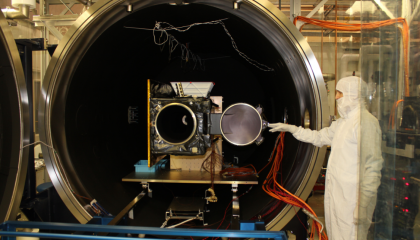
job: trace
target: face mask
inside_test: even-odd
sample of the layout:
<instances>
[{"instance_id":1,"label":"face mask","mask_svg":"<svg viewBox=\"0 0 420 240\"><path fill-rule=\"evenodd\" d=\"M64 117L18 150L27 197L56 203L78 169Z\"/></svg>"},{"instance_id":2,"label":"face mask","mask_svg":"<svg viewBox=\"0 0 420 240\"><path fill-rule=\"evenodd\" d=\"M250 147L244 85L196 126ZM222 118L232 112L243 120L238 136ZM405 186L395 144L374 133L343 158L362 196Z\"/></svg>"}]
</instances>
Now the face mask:
<instances>
[{"instance_id":1,"label":"face mask","mask_svg":"<svg viewBox=\"0 0 420 240\"><path fill-rule=\"evenodd\" d=\"M346 107L344 105L344 98L342 97L336 100L337 104L337 109L340 115L340 116L345 118L347 114L347 111L345 109Z\"/></svg>"},{"instance_id":2,"label":"face mask","mask_svg":"<svg viewBox=\"0 0 420 240\"><path fill-rule=\"evenodd\" d=\"M341 98L336 100L337 102L337 109L341 117L346 118L347 118L348 113L358 105L358 102L356 101L351 101L347 98L343 97Z\"/></svg>"}]
</instances>

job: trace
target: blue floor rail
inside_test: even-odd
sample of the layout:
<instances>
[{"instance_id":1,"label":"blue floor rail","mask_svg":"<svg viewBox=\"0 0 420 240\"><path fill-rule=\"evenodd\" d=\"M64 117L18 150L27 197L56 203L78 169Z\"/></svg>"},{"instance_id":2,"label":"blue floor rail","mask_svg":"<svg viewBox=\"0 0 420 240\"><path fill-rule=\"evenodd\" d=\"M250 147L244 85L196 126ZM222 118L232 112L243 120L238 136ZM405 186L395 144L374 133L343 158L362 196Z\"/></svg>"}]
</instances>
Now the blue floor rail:
<instances>
[{"instance_id":1,"label":"blue floor rail","mask_svg":"<svg viewBox=\"0 0 420 240\"><path fill-rule=\"evenodd\" d=\"M124 226L114 226L90 224L58 223L21 221L8 221L1 224L0 236L2 236L2 240L15 240L17 236L30 237L60 239L77 239L100 240L126 240L134 238L132 237L98 236L97 233L141 234L173 237L175 236L186 237L185 239L212 237L241 238L250 238L284 240L288 240L284 231L255 231L233 230L212 230L180 228L174 228L170 229L166 228L146 227ZM17 232L16 228L30 228L44 230L49 230L75 232L79 234L60 233L28 232ZM88 233L91 235L80 234L81 233ZM151 238L142 238L146 240Z\"/></svg>"}]
</instances>

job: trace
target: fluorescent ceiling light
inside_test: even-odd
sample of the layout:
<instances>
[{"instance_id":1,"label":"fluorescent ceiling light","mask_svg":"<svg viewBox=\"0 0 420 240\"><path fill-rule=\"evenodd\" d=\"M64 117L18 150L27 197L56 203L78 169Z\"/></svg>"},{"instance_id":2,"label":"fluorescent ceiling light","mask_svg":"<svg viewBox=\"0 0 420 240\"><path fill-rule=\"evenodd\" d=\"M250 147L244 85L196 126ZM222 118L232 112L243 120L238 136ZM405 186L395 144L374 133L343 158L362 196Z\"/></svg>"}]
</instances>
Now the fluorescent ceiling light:
<instances>
[{"instance_id":1,"label":"fluorescent ceiling light","mask_svg":"<svg viewBox=\"0 0 420 240\"><path fill-rule=\"evenodd\" d=\"M346 14L351 15L352 15L359 12L367 12L374 13L377 9L376 5L373 2L369 1L355 1L353 5L346 11Z\"/></svg>"}]
</instances>

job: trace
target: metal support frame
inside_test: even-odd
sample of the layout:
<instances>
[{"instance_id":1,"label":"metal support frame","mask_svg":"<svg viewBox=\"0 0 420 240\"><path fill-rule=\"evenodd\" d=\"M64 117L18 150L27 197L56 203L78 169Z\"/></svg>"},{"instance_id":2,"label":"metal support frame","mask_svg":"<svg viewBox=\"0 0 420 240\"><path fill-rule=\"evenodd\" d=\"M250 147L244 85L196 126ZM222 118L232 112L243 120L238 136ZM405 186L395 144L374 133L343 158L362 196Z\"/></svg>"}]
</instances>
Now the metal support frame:
<instances>
[{"instance_id":1,"label":"metal support frame","mask_svg":"<svg viewBox=\"0 0 420 240\"><path fill-rule=\"evenodd\" d=\"M51 21L43 21L44 26L59 40L60 40L64 37L63 36L55 27L54 23Z\"/></svg>"},{"instance_id":2,"label":"metal support frame","mask_svg":"<svg viewBox=\"0 0 420 240\"><path fill-rule=\"evenodd\" d=\"M48 32L50 32L59 40L63 39L63 35L55 27L56 25L61 26L69 26L73 25L75 20L80 16L74 13L71 9L79 1L65 0L40 0L39 4L40 6L40 16L34 16L33 19L36 27L40 27L38 26L46 27L42 30L46 33L42 35L48 35ZM48 13L49 5L56 5L61 4L65 6L65 8L59 15L55 16L46 16ZM69 10L73 15L65 15ZM93 1L90 2L93 3Z\"/></svg>"},{"instance_id":3,"label":"metal support frame","mask_svg":"<svg viewBox=\"0 0 420 240\"><path fill-rule=\"evenodd\" d=\"M63 3L68 7L62 11L59 15L65 15L69 10L70 12L71 8L75 5L75 3L71 3L67 5L68 4ZM72 11L71 10L72 13L73 15L74 13Z\"/></svg>"},{"instance_id":4,"label":"metal support frame","mask_svg":"<svg viewBox=\"0 0 420 240\"><path fill-rule=\"evenodd\" d=\"M68 5L71 4L79 4L80 2L76 0L44 0L50 5L62 5L63 3L63 2ZM90 2L94 3L98 1L99 0L93 0Z\"/></svg>"},{"instance_id":5,"label":"metal support frame","mask_svg":"<svg viewBox=\"0 0 420 240\"><path fill-rule=\"evenodd\" d=\"M390 19L394 19L395 18L394 16L385 5L382 4L380 0L373 0L374 3L387 15Z\"/></svg>"},{"instance_id":6,"label":"metal support frame","mask_svg":"<svg viewBox=\"0 0 420 240\"><path fill-rule=\"evenodd\" d=\"M197 220L204 221L204 212L200 210L199 210L197 215L195 216L177 216L171 209L168 211L166 211L165 216L165 220L176 219L190 219L194 217L198 218L197 219ZM203 226L208 225L203 223Z\"/></svg>"},{"instance_id":7,"label":"metal support frame","mask_svg":"<svg viewBox=\"0 0 420 240\"><path fill-rule=\"evenodd\" d=\"M293 22L295 17L300 16L301 14L301 0L291 0L290 3L290 18L291 22Z\"/></svg>"},{"instance_id":8,"label":"metal support frame","mask_svg":"<svg viewBox=\"0 0 420 240\"><path fill-rule=\"evenodd\" d=\"M38 16L33 16L33 23L34 21L36 27L42 26L46 26L44 24L44 22L49 22L54 26L72 26L79 16L80 15L75 14L73 15L58 15ZM67 11L67 9L64 9L62 13L65 11Z\"/></svg>"},{"instance_id":9,"label":"metal support frame","mask_svg":"<svg viewBox=\"0 0 420 240\"><path fill-rule=\"evenodd\" d=\"M35 39L19 39L15 40L18 49L24 72L29 104L29 119L30 125L29 127L30 137L29 141L33 143L35 138L34 133L33 97L33 85L32 70L33 66L32 61L32 51L44 50L44 39L40 38ZM29 150L28 167L24 193L24 199L34 198L36 194L36 177L34 161L34 146L29 146Z\"/></svg>"},{"instance_id":10,"label":"metal support frame","mask_svg":"<svg viewBox=\"0 0 420 240\"><path fill-rule=\"evenodd\" d=\"M311 18L315 13L319 11L320 8L324 6L327 1L328 3L328 0L322 0L306 17L309 18Z\"/></svg>"},{"instance_id":11,"label":"metal support frame","mask_svg":"<svg viewBox=\"0 0 420 240\"><path fill-rule=\"evenodd\" d=\"M75 13L71 10L71 8L74 4L75 3L71 3L69 7L66 3L65 3L62 1L61 1L66 8L66 9L67 11L62 11L63 12L59 14L61 15L65 15L67 12L68 11L69 11L73 14Z\"/></svg>"},{"instance_id":12,"label":"metal support frame","mask_svg":"<svg viewBox=\"0 0 420 240\"><path fill-rule=\"evenodd\" d=\"M148 197L152 198L152 191L153 193L152 188L151 190L148 182L143 182L141 183L143 188L143 189L147 190L148 194Z\"/></svg>"},{"instance_id":13,"label":"metal support frame","mask_svg":"<svg viewBox=\"0 0 420 240\"><path fill-rule=\"evenodd\" d=\"M49 61L48 53L47 52L43 52L41 55L41 59L40 74L40 78L43 79L47 69ZM48 10L49 6L45 1L46 0L39 0L39 13L42 18L44 15L49 13L50 12ZM48 45L49 39L49 34L48 30L45 26L41 26L41 30L42 36L45 40L45 41ZM35 18L35 16L32 17ZM35 25L36 27L36 22Z\"/></svg>"},{"instance_id":14,"label":"metal support frame","mask_svg":"<svg viewBox=\"0 0 420 240\"><path fill-rule=\"evenodd\" d=\"M135 206L145 195L145 191L142 191L139 195L134 198L121 212L108 223L108 225L114 225L118 223L131 209L135 207Z\"/></svg>"},{"instance_id":15,"label":"metal support frame","mask_svg":"<svg viewBox=\"0 0 420 240\"><path fill-rule=\"evenodd\" d=\"M91 234L104 232L115 233L124 233L166 236L183 236L188 238L193 237L216 237L239 238L259 238L279 240L287 240L287 237L284 231L249 231L227 230L211 230L180 228L174 228L170 229L166 228L142 227L124 226L112 226L106 225L84 224L62 223L35 222L14 221L10 221L0 224L2 240L15 240L17 236L44 238L65 239L80 239L103 240L121 240L134 239L131 237L96 236ZM54 230L76 232L75 234L70 233L20 232L16 232L16 228L36 228L42 230ZM86 235L78 234L80 233L86 233ZM146 240L151 238L142 238Z\"/></svg>"},{"instance_id":16,"label":"metal support frame","mask_svg":"<svg viewBox=\"0 0 420 240\"><path fill-rule=\"evenodd\" d=\"M239 225L240 215L240 210L239 199L237 195L238 188L238 184L232 184L232 192L233 194L232 199L233 197L232 204L232 214L231 227L236 230L240 229L240 223Z\"/></svg>"},{"instance_id":17,"label":"metal support frame","mask_svg":"<svg viewBox=\"0 0 420 240\"><path fill-rule=\"evenodd\" d=\"M311 18L314 14L318 12L320 8L324 6L327 1L328 3L328 0L322 0L306 17L309 18ZM302 22L298 21L296 25L297 29L300 29L303 24Z\"/></svg>"}]
</instances>

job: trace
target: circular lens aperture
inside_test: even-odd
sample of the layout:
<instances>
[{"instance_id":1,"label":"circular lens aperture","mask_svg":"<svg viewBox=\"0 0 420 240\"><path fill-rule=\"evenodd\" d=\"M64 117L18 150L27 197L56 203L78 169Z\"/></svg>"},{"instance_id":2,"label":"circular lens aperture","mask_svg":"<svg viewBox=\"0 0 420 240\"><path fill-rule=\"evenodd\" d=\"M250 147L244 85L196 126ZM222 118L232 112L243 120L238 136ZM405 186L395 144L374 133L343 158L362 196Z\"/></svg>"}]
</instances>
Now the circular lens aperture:
<instances>
[{"instance_id":1,"label":"circular lens aperture","mask_svg":"<svg viewBox=\"0 0 420 240\"><path fill-rule=\"evenodd\" d=\"M177 103L173 103L165 106L158 114L156 118L156 129L159 134L163 140L171 144L181 144L187 142L194 135L196 128L196 119L194 114L191 109L186 106L182 104Z\"/></svg>"}]
</instances>

